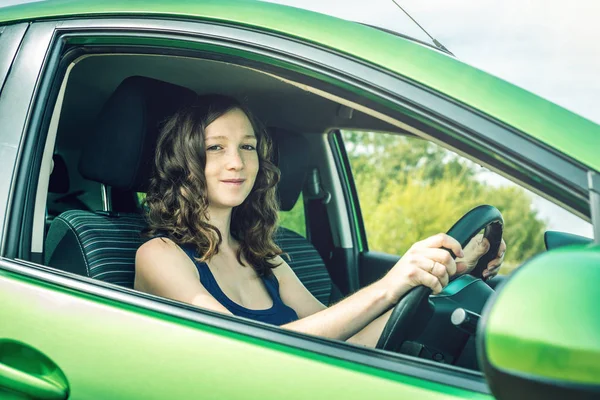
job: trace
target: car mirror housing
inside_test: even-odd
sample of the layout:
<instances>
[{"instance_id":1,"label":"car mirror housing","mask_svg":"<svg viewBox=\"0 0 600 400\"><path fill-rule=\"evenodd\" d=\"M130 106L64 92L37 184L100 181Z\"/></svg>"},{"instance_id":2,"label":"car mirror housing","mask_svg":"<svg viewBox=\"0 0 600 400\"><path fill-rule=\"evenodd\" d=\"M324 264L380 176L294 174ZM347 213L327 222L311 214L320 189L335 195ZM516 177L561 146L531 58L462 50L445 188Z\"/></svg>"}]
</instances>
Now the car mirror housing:
<instances>
[{"instance_id":1,"label":"car mirror housing","mask_svg":"<svg viewBox=\"0 0 600 400\"><path fill-rule=\"evenodd\" d=\"M599 309L600 277L600 246L569 246L539 255L517 269L490 299L484 310L477 334L477 350L480 364L493 394L497 399L600 399L600 313Z\"/></svg>"}]
</instances>

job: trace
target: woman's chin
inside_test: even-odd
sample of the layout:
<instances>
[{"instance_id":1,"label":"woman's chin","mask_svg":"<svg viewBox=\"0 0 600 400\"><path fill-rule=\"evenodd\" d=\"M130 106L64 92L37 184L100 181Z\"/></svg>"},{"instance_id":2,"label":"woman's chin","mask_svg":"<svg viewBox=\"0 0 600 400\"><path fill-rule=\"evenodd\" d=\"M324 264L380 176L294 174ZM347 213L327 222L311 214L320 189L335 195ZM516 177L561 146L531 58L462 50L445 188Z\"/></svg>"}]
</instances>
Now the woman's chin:
<instances>
[{"instance_id":1,"label":"woman's chin","mask_svg":"<svg viewBox=\"0 0 600 400\"><path fill-rule=\"evenodd\" d=\"M210 201L209 204L210 207L216 209L230 209L238 206L242 204L246 198L247 197L242 197L244 198L234 199L230 199L219 201Z\"/></svg>"}]
</instances>

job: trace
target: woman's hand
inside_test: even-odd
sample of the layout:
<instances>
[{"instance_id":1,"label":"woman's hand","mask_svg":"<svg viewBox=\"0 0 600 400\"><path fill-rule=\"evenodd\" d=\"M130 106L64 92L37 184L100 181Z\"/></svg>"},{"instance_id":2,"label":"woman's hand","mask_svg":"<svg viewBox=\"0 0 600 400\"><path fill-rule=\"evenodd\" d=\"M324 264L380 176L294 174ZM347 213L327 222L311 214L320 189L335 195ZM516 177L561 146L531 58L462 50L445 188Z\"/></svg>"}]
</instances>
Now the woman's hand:
<instances>
[{"instance_id":1,"label":"woman's hand","mask_svg":"<svg viewBox=\"0 0 600 400\"><path fill-rule=\"evenodd\" d=\"M457 263L462 263L466 264L466 269L463 273L468 273L472 271L481 257L486 254L489 249L490 244L488 240L482 236L484 234L479 234L474 237L471 240L464 248L464 257L455 259ZM498 250L497 257L493 260L489 262L482 274L484 279L492 278L498 274L501 265L504 259L504 255L507 247L503 238Z\"/></svg>"},{"instance_id":2,"label":"woman's hand","mask_svg":"<svg viewBox=\"0 0 600 400\"><path fill-rule=\"evenodd\" d=\"M456 263L447 249L451 249L456 256L465 257L460 244L453 238L445 234L441 233L414 244L379 282L384 286L393 304L397 303L402 296L412 288L421 285L431 288L434 294L439 294L448 283L450 277L457 273L463 273L468 265L464 263Z\"/></svg>"}]
</instances>

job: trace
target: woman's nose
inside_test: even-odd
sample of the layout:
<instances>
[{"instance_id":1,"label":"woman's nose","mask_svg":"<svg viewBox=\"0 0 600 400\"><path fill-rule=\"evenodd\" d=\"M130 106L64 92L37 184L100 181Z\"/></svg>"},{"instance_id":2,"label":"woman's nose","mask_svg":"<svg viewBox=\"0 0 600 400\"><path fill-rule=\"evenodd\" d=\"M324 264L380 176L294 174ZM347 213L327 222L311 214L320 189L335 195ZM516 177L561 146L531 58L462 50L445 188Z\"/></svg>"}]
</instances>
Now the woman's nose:
<instances>
[{"instance_id":1,"label":"woman's nose","mask_svg":"<svg viewBox=\"0 0 600 400\"><path fill-rule=\"evenodd\" d=\"M230 152L229 153L227 157L227 163L226 165L228 169L232 169L237 170L242 169L244 166L244 161L239 149L237 149Z\"/></svg>"}]
</instances>

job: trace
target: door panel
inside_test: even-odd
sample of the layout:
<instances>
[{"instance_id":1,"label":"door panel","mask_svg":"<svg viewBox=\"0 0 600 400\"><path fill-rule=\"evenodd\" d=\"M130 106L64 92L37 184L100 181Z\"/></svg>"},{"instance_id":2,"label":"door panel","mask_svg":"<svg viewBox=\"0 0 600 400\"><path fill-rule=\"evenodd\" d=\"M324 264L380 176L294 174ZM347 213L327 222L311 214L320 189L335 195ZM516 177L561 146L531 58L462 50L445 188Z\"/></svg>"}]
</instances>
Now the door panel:
<instances>
[{"instance_id":1,"label":"door panel","mask_svg":"<svg viewBox=\"0 0 600 400\"><path fill-rule=\"evenodd\" d=\"M359 257L359 277L361 288L374 282L385 275L399 260L400 256L374 251L367 251L361 253Z\"/></svg>"},{"instance_id":2,"label":"door panel","mask_svg":"<svg viewBox=\"0 0 600 400\"><path fill-rule=\"evenodd\" d=\"M483 395L395 374L247 336L175 316L170 316L88 293L84 293L49 282L44 282L5 270L16 266L6 261L0 262L0 288L0 322L0 339L17 341L40 352L64 372L71 399L186 399L195 398L246 399L250 398L273 399L335 398L360 399L375 396L379 399L415 398L424 399L487 398ZM42 277L49 273L39 272Z\"/></svg>"}]
</instances>

